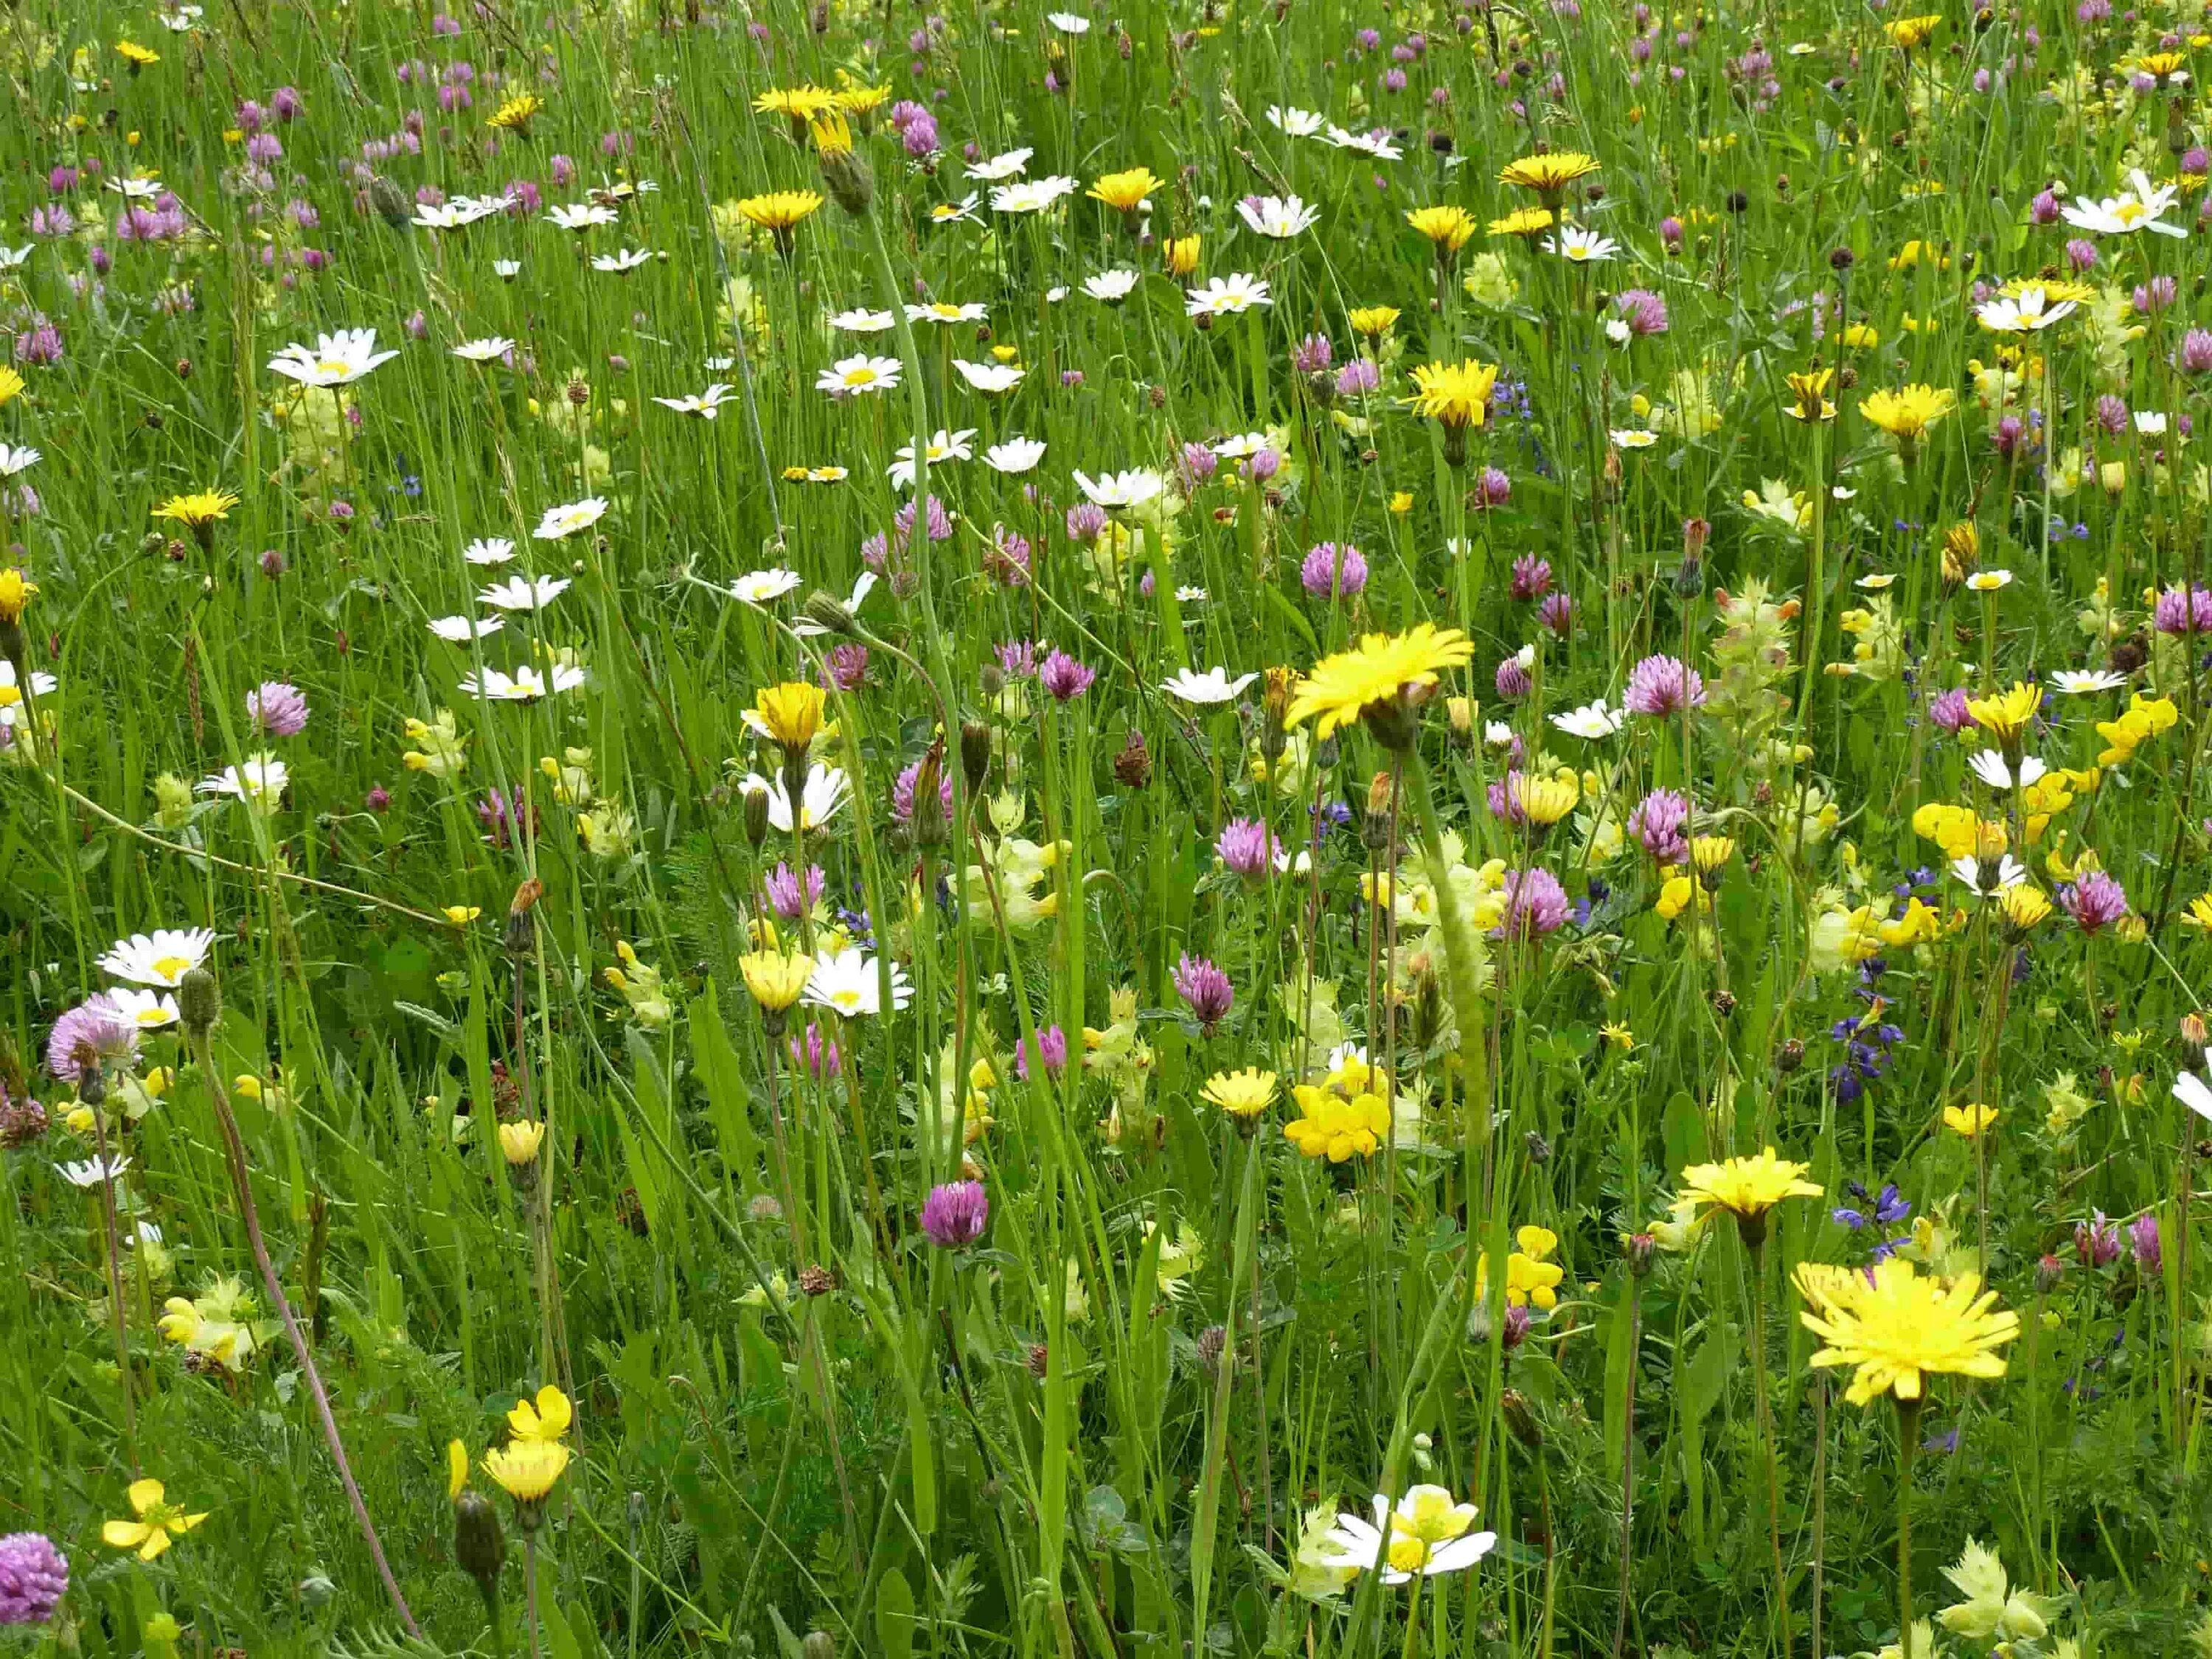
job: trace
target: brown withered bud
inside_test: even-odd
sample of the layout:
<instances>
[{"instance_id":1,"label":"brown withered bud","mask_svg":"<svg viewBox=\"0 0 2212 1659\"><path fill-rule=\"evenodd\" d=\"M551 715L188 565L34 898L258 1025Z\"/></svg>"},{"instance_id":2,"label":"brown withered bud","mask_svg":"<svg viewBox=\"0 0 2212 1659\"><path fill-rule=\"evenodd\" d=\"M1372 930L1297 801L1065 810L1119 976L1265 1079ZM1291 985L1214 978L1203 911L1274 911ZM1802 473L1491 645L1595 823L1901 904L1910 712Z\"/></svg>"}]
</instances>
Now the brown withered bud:
<instances>
[{"instance_id":1,"label":"brown withered bud","mask_svg":"<svg viewBox=\"0 0 2212 1659\"><path fill-rule=\"evenodd\" d=\"M1127 732L1123 747L1115 757L1113 769L1116 779L1125 788L1142 791L1149 786L1152 774L1152 762L1142 732L1132 726Z\"/></svg>"},{"instance_id":2,"label":"brown withered bud","mask_svg":"<svg viewBox=\"0 0 2212 1659\"><path fill-rule=\"evenodd\" d=\"M810 1297L817 1297L829 1293L836 1288L836 1279L834 1272L829 1267L816 1264L802 1268L798 1278L799 1287L803 1293Z\"/></svg>"},{"instance_id":3,"label":"brown withered bud","mask_svg":"<svg viewBox=\"0 0 2212 1659\"><path fill-rule=\"evenodd\" d=\"M1031 1344L1025 1355L1026 1368L1033 1378L1042 1380L1048 1376L1049 1363L1048 1346L1043 1343Z\"/></svg>"},{"instance_id":4,"label":"brown withered bud","mask_svg":"<svg viewBox=\"0 0 2212 1659\"><path fill-rule=\"evenodd\" d=\"M1715 990L1709 1000L1716 1015L1723 1021L1731 1018L1737 1006L1737 1000L1733 994L1724 990Z\"/></svg>"},{"instance_id":5,"label":"brown withered bud","mask_svg":"<svg viewBox=\"0 0 2212 1659\"><path fill-rule=\"evenodd\" d=\"M1790 1075L1801 1069L1805 1060L1806 1047L1802 1039L1793 1037L1784 1042L1778 1054L1776 1063L1777 1072L1784 1075Z\"/></svg>"}]
</instances>

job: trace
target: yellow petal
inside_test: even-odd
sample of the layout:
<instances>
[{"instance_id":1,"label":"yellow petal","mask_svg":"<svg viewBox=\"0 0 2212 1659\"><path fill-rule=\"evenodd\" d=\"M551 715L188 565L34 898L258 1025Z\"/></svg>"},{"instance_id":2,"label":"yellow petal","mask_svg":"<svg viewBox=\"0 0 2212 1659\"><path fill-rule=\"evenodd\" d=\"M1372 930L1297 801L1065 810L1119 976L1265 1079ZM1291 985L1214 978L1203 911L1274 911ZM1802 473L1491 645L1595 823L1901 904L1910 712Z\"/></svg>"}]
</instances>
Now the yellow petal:
<instances>
[{"instance_id":1,"label":"yellow petal","mask_svg":"<svg viewBox=\"0 0 2212 1659\"><path fill-rule=\"evenodd\" d=\"M119 1548L135 1548L143 1541L151 1529L141 1522L110 1519L103 1524L102 1540L111 1547Z\"/></svg>"},{"instance_id":2,"label":"yellow petal","mask_svg":"<svg viewBox=\"0 0 2212 1659\"><path fill-rule=\"evenodd\" d=\"M163 1501L165 1492L163 1482L147 1477L136 1481L128 1488L127 1495L134 1513L143 1516Z\"/></svg>"},{"instance_id":3,"label":"yellow petal","mask_svg":"<svg viewBox=\"0 0 2212 1659\"><path fill-rule=\"evenodd\" d=\"M149 1562L156 1559L169 1548L173 1540L168 1531L161 1527L149 1528L147 1538L137 1553L142 1560Z\"/></svg>"},{"instance_id":4,"label":"yellow petal","mask_svg":"<svg viewBox=\"0 0 2212 1659\"><path fill-rule=\"evenodd\" d=\"M466 1448L459 1438L450 1441L447 1448L448 1486L449 1502L456 1502L467 1484L469 1460Z\"/></svg>"}]
</instances>

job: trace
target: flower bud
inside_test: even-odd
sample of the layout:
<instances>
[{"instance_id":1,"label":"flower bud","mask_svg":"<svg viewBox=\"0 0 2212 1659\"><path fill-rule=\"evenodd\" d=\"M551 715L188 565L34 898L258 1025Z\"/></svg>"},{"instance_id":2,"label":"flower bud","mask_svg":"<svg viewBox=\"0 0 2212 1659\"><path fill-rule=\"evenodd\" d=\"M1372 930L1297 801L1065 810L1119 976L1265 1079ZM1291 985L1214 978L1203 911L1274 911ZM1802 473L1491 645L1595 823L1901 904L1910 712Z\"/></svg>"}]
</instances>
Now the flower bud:
<instances>
[{"instance_id":1,"label":"flower bud","mask_svg":"<svg viewBox=\"0 0 2212 1659\"><path fill-rule=\"evenodd\" d=\"M488 1603L496 1598L499 1577L506 1557L506 1543L496 1509L489 1496L465 1488L455 1502L454 1556L457 1563L476 1580Z\"/></svg>"},{"instance_id":2,"label":"flower bud","mask_svg":"<svg viewBox=\"0 0 2212 1659\"><path fill-rule=\"evenodd\" d=\"M743 798L743 817L745 836L750 844L757 849L765 842L769 826L769 793L765 788L755 787L745 792Z\"/></svg>"},{"instance_id":3,"label":"flower bud","mask_svg":"<svg viewBox=\"0 0 2212 1659\"><path fill-rule=\"evenodd\" d=\"M389 179L377 174L371 179L368 191L369 204L388 226L396 230L404 230L411 219L410 207L404 192Z\"/></svg>"},{"instance_id":4,"label":"flower bud","mask_svg":"<svg viewBox=\"0 0 2212 1659\"><path fill-rule=\"evenodd\" d=\"M971 794L980 791L988 771L991 757L991 732L988 726L980 721L969 721L962 726L960 738L961 761L964 778Z\"/></svg>"},{"instance_id":5,"label":"flower bud","mask_svg":"<svg viewBox=\"0 0 2212 1659\"><path fill-rule=\"evenodd\" d=\"M855 631L856 621L852 612L842 603L825 592L816 590L808 596L803 608L808 618L831 634L847 635Z\"/></svg>"},{"instance_id":6,"label":"flower bud","mask_svg":"<svg viewBox=\"0 0 2212 1659\"><path fill-rule=\"evenodd\" d=\"M188 1036L196 1041L206 1036L221 1012L221 994L211 975L203 967L195 967L185 973L179 981L177 995L179 1017Z\"/></svg>"},{"instance_id":7,"label":"flower bud","mask_svg":"<svg viewBox=\"0 0 2212 1659\"><path fill-rule=\"evenodd\" d=\"M1544 1443L1543 1432L1528 1398L1517 1389L1505 1389L1499 1396L1500 1409L1514 1437L1530 1451L1540 1451Z\"/></svg>"}]
</instances>

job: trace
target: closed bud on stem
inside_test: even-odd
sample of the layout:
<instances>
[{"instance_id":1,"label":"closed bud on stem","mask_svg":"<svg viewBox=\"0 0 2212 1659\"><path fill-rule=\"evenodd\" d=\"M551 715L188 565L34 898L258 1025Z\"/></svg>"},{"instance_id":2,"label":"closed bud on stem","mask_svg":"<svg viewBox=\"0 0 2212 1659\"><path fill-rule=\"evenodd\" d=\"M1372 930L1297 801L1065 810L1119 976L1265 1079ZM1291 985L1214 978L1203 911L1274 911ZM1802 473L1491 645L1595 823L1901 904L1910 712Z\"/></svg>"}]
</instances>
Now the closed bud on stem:
<instances>
[{"instance_id":1,"label":"closed bud on stem","mask_svg":"<svg viewBox=\"0 0 2212 1659\"><path fill-rule=\"evenodd\" d=\"M381 175L372 178L368 191L369 204L388 226L395 229L404 229L411 219L411 209L405 195L392 180Z\"/></svg>"},{"instance_id":2,"label":"closed bud on stem","mask_svg":"<svg viewBox=\"0 0 2212 1659\"><path fill-rule=\"evenodd\" d=\"M1506 1389L1500 1394L1499 1405L1510 1430L1524 1448L1533 1452L1541 1450L1545 1437L1528 1398L1517 1389Z\"/></svg>"},{"instance_id":3,"label":"closed bud on stem","mask_svg":"<svg viewBox=\"0 0 2212 1659\"><path fill-rule=\"evenodd\" d=\"M177 992L178 1013L188 1036L195 1042L204 1038L221 1013L221 996L212 975L203 967L195 967L185 973L179 981Z\"/></svg>"},{"instance_id":4,"label":"closed bud on stem","mask_svg":"<svg viewBox=\"0 0 2212 1659\"><path fill-rule=\"evenodd\" d=\"M764 842L769 828L769 794L766 789L756 787L746 791L743 798L743 818L745 836L750 845L757 849Z\"/></svg>"},{"instance_id":5,"label":"closed bud on stem","mask_svg":"<svg viewBox=\"0 0 2212 1659\"><path fill-rule=\"evenodd\" d=\"M819 155L820 172L827 192L848 216L858 217L868 213L875 190L872 175L866 163L849 149L840 152L823 152Z\"/></svg>"},{"instance_id":6,"label":"closed bud on stem","mask_svg":"<svg viewBox=\"0 0 2212 1659\"><path fill-rule=\"evenodd\" d=\"M946 828L942 789L945 746L941 738L933 744L918 765L914 781L911 830L914 843L922 848L934 848L945 842Z\"/></svg>"},{"instance_id":7,"label":"closed bud on stem","mask_svg":"<svg viewBox=\"0 0 2212 1659\"><path fill-rule=\"evenodd\" d=\"M836 1649L834 1640L826 1632L816 1630L809 1632L800 1644L801 1659L835 1659Z\"/></svg>"},{"instance_id":8,"label":"closed bud on stem","mask_svg":"<svg viewBox=\"0 0 2212 1659\"><path fill-rule=\"evenodd\" d=\"M455 1502L454 1556L458 1564L474 1578L489 1607L497 1601L499 1577L506 1558L507 1546L495 1505L487 1495L465 1488Z\"/></svg>"},{"instance_id":9,"label":"closed bud on stem","mask_svg":"<svg viewBox=\"0 0 2212 1659\"><path fill-rule=\"evenodd\" d=\"M856 621L853 614L842 602L825 592L816 590L808 596L804 606L805 613L811 621L833 634L847 636L855 631Z\"/></svg>"},{"instance_id":10,"label":"closed bud on stem","mask_svg":"<svg viewBox=\"0 0 2212 1659\"><path fill-rule=\"evenodd\" d=\"M991 756L991 730L986 723L969 720L962 726L960 736L961 763L965 781L970 793L980 792L989 765Z\"/></svg>"}]
</instances>

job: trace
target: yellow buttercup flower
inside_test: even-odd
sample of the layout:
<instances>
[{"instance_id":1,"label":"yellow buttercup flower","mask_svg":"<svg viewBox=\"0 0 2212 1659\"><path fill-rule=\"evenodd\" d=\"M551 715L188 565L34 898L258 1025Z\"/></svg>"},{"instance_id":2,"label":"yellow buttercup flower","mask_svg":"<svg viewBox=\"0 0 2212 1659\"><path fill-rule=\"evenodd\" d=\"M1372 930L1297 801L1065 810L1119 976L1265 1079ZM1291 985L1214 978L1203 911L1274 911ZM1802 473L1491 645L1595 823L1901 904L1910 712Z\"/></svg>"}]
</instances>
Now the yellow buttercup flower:
<instances>
[{"instance_id":1,"label":"yellow buttercup flower","mask_svg":"<svg viewBox=\"0 0 2212 1659\"><path fill-rule=\"evenodd\" d=\"M1454 204L1443 204L1409 210L1405 216L1407 223L1435 246L1440 257L1458 252L1474 235L1477 222L1465 208Z\"/></svg>"},{"instance_id":2,"label":"yellow buttercup flower","mask_svg":"<svg viewBox=\"0 0 2212 1659\"><path fill-rule=\"evenodd\" d=\"M1223 1072L1212 1075L1201 1091L1202 1097L1237 1119L1251 1119L1267 1109L1275 1097L1279 1080L1276 1073L1253 1067L1233 1073Z\"/></svg>"},{"instance_id":3,"label":"yellow buttercup flower","mask_svg":"<svg viewBox=\"0 0 2212 1659\"><path fill-rule=\"evenodd\" d=\"M483 914L480 907L455 904L443 907L441 913L448 922L457 927L464 927L478 918Z\"/></svg>"},{"instance_id":4,"label":"yellow buttercup flower","mask_svg":"<svg viewBox=\"0 0 2212 1659\"><path fill-rule=\"evenodd\" d=\"M1884 32L1892 43L1908 52L1926 45L1943 21L1939 15L1923 15L1893 20L1884 24Z\"/></svg>"},{"instance_id":5,"label":"yellow buttercup flower","mask_svg":"<svg viewBox=\"0 0 2212 1659\"><path fill-rule=\"evenodd\" d=\"M1942 1109L1942 1120L1946 1127L1968 1139L1976 1138L1997 1118L1998 1109L1980 1103L1974 1103L1963 1106L1948 1106Z\"/></svg>"},{"instance_id":6,"label":"yellow buttercup flower","mask_svg":"<svg viewBox=\"0 0 2212 1659\"><path fill-rule=\"evenodd\" d=\"M1929 1375L1950 1373L1991 1379L2004 1375L2007 1363L1996 1350L2019 1335L2018 1314L1995 1309L1996 1294L1981 1291L1978 1276L1969 1273L1950 1281L1918 1275L1911 1261L1894 1255L1866 1270L1801 1263L1796 1281L1808 1305L1801 1321L1826 1342L1810 1359L1814 1366L1856 1368L1845 1397L1861 1406L1886 1393L1908 1403L1920 1401Z\"/></svg>"},{"instance_id":7,"label":"yellow buttercup flower","mask_svg":"<svg viewBox=\"0 0 2212 1659\"><path fill-rule=\"evenodd\" d=\"M1449 430L1481 427L1486 423L1489 402L1498 374L1498 366L1468 359L1455 365L1437 361L1413 368L1412 374L1417 388L1416 395L1404 401L1419 417L1437 419Z\"/></svg>"},{"instance_id":8,"label":"yellow buttercup flower","mask_svg":"<svg viewBox=\"0 0 2212 1659\"><path fill-rule=\"evenodd\" d=\"M1322 660L1301 684L1284 721L1292 728L1316 716L1316 736L1323 740L1374 707L1397 700L1408 687L1433 687L1445 670L1465 665L1473 657L1473 643L1457 629L1440 629L1425 622L1402 635L1370 634L1357 647Z\"/></svg>"},{"instance_id":9,"label":"yellow buttercup flower","mask_svg":"<svg viewBox=\"0 0 2212 1659\"><path fill-rule=\"evenodd\" d=\"M1547 199L1557 198L1570 184L1599 169L1597 159L1581 152L1564 151L1529 155L1506 165L1498 176L1501 183L1531 189Z\"/></svg>"},{"instance_id":10,"label":"yellow buttercup flower","mask_svg":"<svg viewBox=\"0 0 2212 1659\"><path fill-rule=\"evenodd\" d=\"M143 1479L132 1483L126 1492L135 1519L106 1521L102 1527L102 1538L111 1547L136 1550L141 1560L152 1561L166 1552L175 1540L206 1519L206 1513L188 1514L166 1499L164 1484L158 1480Z\"/></svg>"},{"instance_id":11,"label":"yellow buttercup flower","mask_svg":"<svg viewBox=\"0 0 2212 1659\"><path fill-rule=\"evenodd\" d=\"M514 1442L556 1442L564 1437L573 1424L573 1407L566 1395L556 1387L548 1384L540 1388L534 1401L520 1401L507 1415Z\"/></svg>"},{"instance_id":12,"label":"yellow buttercup flower","mask_svg":"<svg viewBox=\"0 0 2212 1659\"><path fill-rule=\"evenodd\" d=\"M1155 176L1148 167L1139 167L1100 176L1085 194L1111 208L1126 214L1133 214L1145 205L1153 193L1164 187L1164 181Z\"/></svg>"}]
</instances>

